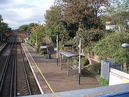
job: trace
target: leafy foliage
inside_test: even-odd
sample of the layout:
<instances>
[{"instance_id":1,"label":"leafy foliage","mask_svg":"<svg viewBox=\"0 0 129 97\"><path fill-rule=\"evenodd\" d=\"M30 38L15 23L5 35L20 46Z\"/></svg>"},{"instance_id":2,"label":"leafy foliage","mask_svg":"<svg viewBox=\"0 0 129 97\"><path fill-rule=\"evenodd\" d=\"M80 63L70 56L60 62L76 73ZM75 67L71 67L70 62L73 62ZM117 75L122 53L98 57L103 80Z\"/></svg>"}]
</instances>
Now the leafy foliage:
<instances>
[{"instance_id":1,"label":"leafy foliage","mask_svg":"<svg viewBox=\"0 0 129 97\"><path fill-rule=\"evenodd\" d=\"M109 82L106 80L102 78L100 78L100 83L102 86L106 86L109 85Z\"/></svg>"},{"instance_id":2,"label":"leafy foliage","mask_svg":"<svg viewBox=\"0 0 129 97\"><path fill-rule=\"evenodd\" d=\"M22 25L17 29L20 31L25 31L30 32L31 30L34 26L38 26L39 25L35 23L31 23L27 25Z\"/></svg>"},{"instance_id":3,"label":"leafy foliage","mask_svg":"<svg viewBox=\"0 0 129 97\"><path fill-rule=\"evenodd\" d=\"M6 32L10 32L11 30L11 28L9 28L8 24L3 22L2 16L0 14L0 33L3 34Z\"/></svg>"},{"instance_id":4,"label":"leafy foliage","mask_svg":"<svg viewBox=\"0 0 129 97\"><path fill-rule=\"evenodd\" d=\"M50 7L50 9L46 11L45 17L46 23L46 27L50 27L55 24L59 24L60 20L61 22L62 16L61 7L59 6L55 6L57 5Z\"/></svg>"},{"instance_id":5,"label":"leafy foliage","mask_svg":"<svg viewBox=\"0 0 129 97\"><path fill-rule=\"evenodd\" d=\"M66 29L61 25L59 24L55 24L53 25L48 29L47 30L47 34L51 39L53 43L56 43L56 35L59 35L59 41L63 42L62 43L68 40L69 38L69 36Z\"/></svg>"},{"instance_id":6,"label":"leafy foliage","mask_svg":"<svg viewBox=\"0 0 129 97\"><path fill-rule=\"evenodd\" d=\"M117 63L129 63L129 53L128 49L124 48L121 47L122 43L129 43L129 34L127 33L122 32L120 33L114 33L107 36L101 40L96 44L95 45L93 48L93 50L96 54L100 56L101 59L105 60L110 59Z\"/></svg>"},{"instance_id":7,"label":"leafy foliage","mask_svg":"<svg viewBox=\"0 0 129 97\"><path fill-rule=\"evenodd\" d=\"M28 25L23 25L19 27L19 31L27 31L28 27Z\"/></svg>"},{"instance_id":8,"label":"leafy foliage","mask_svg":"<svg viewBox=\"0 0 129 97\"><path fill-rule=\"evenodd\" d=\"M106 18L108 18L104 20L109 21L110 21L114 24L118 26L118 30L121 31L125 30L126 27L127 29L128 24L127 26L127 22L129 18L129 0L112 0L114 1L112 5L111 6L106 8Z\"/></svg>"},{"instance_id":9,"label":"leafy foliage","mask_svg":"<svg viewBox=\"0 0 129 97\"><path fill-rule=\"evenodd\" d=\"M43 26L36 26L32 28L31 33L31 41L34 46L36 42L36 37L37 39L37 43L38 47L41 45L46 44L46 42L45 38L46 40L45 36L46 38L45 27Z\"/></svg>"},{"instance_id":10,"label":"leafy foliage","mask_svg":"<svg viewBox=\"0 0 129 97\"><path fill-rule=\"evenodd\" d=\"M89 46L90 46L95 42L99 41L105 34L110 33L107 31L98 29L94 29L86 30L85 28L83 29L79 29L78 33L77 31L77 36L80 36L82 39L82 41L84 45L84 47Z\"/></svg>"},{"instance_id":11,"label":"leafy foliage","mask_svg":"<svg viewBox=\"0 0 129 97\"><path fill-rule=\"evenodd\" d=\"M55 6L57 5L53 6L48 10L47 11L45 17L46 21L46 25L44 26L46 26L46 30L47 36L51 39L54 44L56 43L56 35L58 34L59 35L59 39L62 43L69 39L69 34L67 29L67 25L65 21L62 20L62 10L60 6Z\"/></svg>"},{"instance_id":12,"label":"leafy foliage","mask_svg":"<svg viewBox=\"0 0 129 97\"><path fill-rule=\"evenodd\" d=\"M105 6L107 5L109 0L102 0L104 1L100 0L57 0L57 4L63 7L62 10L63 8L63 14L64 12L63 16L64 20L69 24L69 23L74 24L79 24L77 25L81 24L79 23L84 24L82 25L88 29L93 28L97 28L101 25L100 22L98 15L98 13L102 12L99 10L101 10L100 8L102 5Z\"/></svg>"}]
</instances>

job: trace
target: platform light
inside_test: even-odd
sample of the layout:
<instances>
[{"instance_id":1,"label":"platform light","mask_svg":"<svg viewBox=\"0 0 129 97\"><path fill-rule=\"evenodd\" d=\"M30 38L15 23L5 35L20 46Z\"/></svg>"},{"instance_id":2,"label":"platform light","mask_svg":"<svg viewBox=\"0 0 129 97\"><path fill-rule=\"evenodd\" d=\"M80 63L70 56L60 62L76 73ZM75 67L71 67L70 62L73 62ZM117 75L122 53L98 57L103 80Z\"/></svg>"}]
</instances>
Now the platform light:
<instances>
[{"instance_id":1,"label":"platform light","mask_svg":"<svg viewBox=\"0 0 129 97\"><path fill-rule=\"evenodd\" d=\"M128 43L124 43L120 46L125 47L129 47L129 44Z\"/></svg>"}]
</instances>

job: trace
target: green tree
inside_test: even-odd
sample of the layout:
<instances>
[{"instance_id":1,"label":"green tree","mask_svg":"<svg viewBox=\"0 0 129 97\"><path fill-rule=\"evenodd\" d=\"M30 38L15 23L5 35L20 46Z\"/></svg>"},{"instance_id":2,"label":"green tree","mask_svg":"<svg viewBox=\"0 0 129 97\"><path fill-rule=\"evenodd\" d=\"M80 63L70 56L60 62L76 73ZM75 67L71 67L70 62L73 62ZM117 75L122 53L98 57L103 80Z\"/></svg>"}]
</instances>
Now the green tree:
<instances>
[{"instance_id":1,"label":"green tree","mask_svg":"<svg viewBox=\"0 0 129 97\"><path fill-rule=\"evenodd\" d=\"M1 14L0 16L0 24L3 20Z\"/></svg>"},{"instance_id":2,"label":"green tree","mask_svg":"<svg viewBox=\"0 0 129 97\"><path fill-rule=\"evenodd\" d=\"M2 42L2 36L7 32L11 32L11 28L9 28L8 24L3 22L3 19L1 14L0 16L0 39Z\"/></svg>"},{"instance_id":3,"label":"green tree","mask_svg":"<svg viewBox=\"0 0 129 97\"><path fill-rule=\"evenodd\" d=\"M0 22L0 31L2 34L8 31L8 24L2 22L1 24Z\"/></svg>"},{"instance_id":4,"label":"green tree","mask_svg":"<svg viewBox=\"0 0 129 97\"><path fill-rule=\"evenodd\" d=\"M38 26L38 24L36 23L32 23L28 24L22 25L17 29L20 31L27 31L25 32L30 33L32 28L36 26Z\"/></svg>"},{"instance_id":5,"label":"green tree","mask_svg":"<svg viewBox=\"0 0 129 97\"><path fill-rule=\"evenodd\" d=\"M59 6L53 5L55 6L53 6L48 10L47 11L45 17L46 23L45 27L46 25L46 32L48 36L52 41L55 45L56 37L57 33L59 36L59 38L62 43L69 39L69 34L67 30L67 25L65 21L63 21L62 15L63 17L62 13L62 9L61 8L63 7Z\"/></svg>"},{"instance_id":6,"label":"green tree","mask_svg":"<svg viewBox=\"0 0 129 97\"><path fill-rule=\"evenodd\" d=\"M52 25L48 30L47 28L47 32L46 30L47 34L55 45L56 43L56 36L59 35L59 41L62 43L67 42L65 41L69 40L69 35L66 29L63 25L59 24L56 24Z\"/></svg>"},{"instance_id":7,"label":"green tree","mask_svg":"<svg viewBox=\"0 0 129 97\"><path fill-rule=\"evenodd\" d=\"M11 28L9 28L8 24L3 22L2 16L0 14L0 33L3 34L6 32L11 31Z\"/></svg>"},{"instance_id":8,"label":"green tree","mask_svg":"<svg viewBox=\"0 0 129 97\"><path fill-rule=\"evenodd\" d=\"M67 23L78 24L78 25L82 24L85 28L89 29L92 28L96 28L100 27L100 23L101 24L99 19L98 14L100 14L101 10L100 8L101 6L105 6L108 5L109 1L108 3L109 0L87 0L89 1L85 0L58 0L55 2L61 6L63 6L63 11L64 17L63 17Z\"/></svg>"},{"instance_id":9,"label":"green tree","mask_svg":"<svg viewBox=\"0 0 129 97\"><path fill-rule=\"evenodd\" d=\"M31 29L31 35L30 36L31 36L31 41L33 45L36 45L36 42L37 42L37 45L39 49L39 46L43 45L43 44L46 44L46 32L45 32L45 27L44 26L35 26ZM37 38L37 39L36 39ZM37 41L36 41L37 40Z\"/></svg>"},{"instance_id":10,"label":"green tree","mask_svg":"<svg viewBox=\"0 0 129 97\"><path fill-rule=\"evenodd\" d=\"M31 29L36 26L38 26L38 24L36 23L31 23L28 25L27 32L31 32Z\"/></svg>"},{"instance_id":11,"label":"green tree","mask_svg":"<svg viewBox=\"0 0 129 97\"><path fill-rule=\"evenodd\" d=\"M114 4L113 2L111 6L106 8L106 15L110 21L117 25L119 31L125 30L126 27L127 29L128 24L127 26L127 22L129 19L129 0L113 0L114 2Z\"/></svg>"},{"instance_id":12,"label":"green tree","mask_svg":"<svg viewBox=\"0 0 129 97\"><path fill-rule=\"evenodd\" d=\"M28 29L28 25L23 25L19 27L18 30L21 31L27 31Z\"/></svg>"},{"instance_id":13,"label":"green tree","mask_svg":"<svg viewBox=\"0 0 129 97\"><path fill-rule=\"evenodd\" d=\"M92 29L88 30L84 28L82 29L80 28L77 32L77 36L81 37L82 39L82 40L84 47L91 46L95 43L97 42L107 34L111 32L103 30L97 29Z\"/></svg>"},{"instance_id":14,"label":"green tree","mask_svg":"<svg viewBox=\"0 0 129 97\"><path fill-rule=\"evenodd\" d=\"M45 17L46 27L50 27L54 24L58 24L61 20L62 18L62 14L61 7L59 6L55 6L57 5L50 7L50 9L46 11Z\"/></svg>"},{"instance_id":15,"label":"green tree","mask_svg":"<svg viewBox=\"0 0 129 97\"><path fill-rule=\"evenodd\" d=\"M95 45L93 48L93 52L95 52L100 58L101 59L105 60L109 59L114 61L113 62L120 64L121 62L121 64L125 63L129 63L129 53L128 49L122 47L121 45L124 43L129 43L129 34L124 32L119 33L115 32L116 33L113 33L107 36L100 41L96 44Z\"/></svg>"}]
</instances>

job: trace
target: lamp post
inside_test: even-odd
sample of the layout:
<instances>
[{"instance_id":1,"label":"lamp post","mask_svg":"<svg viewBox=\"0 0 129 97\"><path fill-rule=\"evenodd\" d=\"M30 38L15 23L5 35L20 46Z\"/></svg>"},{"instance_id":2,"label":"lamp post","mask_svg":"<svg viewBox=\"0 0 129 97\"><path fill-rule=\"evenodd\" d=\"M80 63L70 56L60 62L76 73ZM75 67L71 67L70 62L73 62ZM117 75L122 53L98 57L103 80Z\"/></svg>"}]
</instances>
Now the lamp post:
<instances>
[{"instance_id":1,"label":"lamp post","mask_svg":"<svg viewBox=\"0 0 129 97\"><path fill-rule=\"evenodd\" d=\"M79 40L79 46L78 44L79 50L79 57L78 70L78 84L80 84L81 71L81 41L82 41L80 37L75 37L73 38Z\"/></svg>"},{"instance_id":2,"label":"lamp post","mask_svg":"<svg viewBox=\"0 0 129 97\"><path fill-rule=\"evenodd\" d=\"M56 41L57 51L57 65L58 67L59 59L59 35L57 33L56 37Z\"/></svg>"},{"instance_id":3,"label":"lamp post","mask_svg":"<svg viewBox=\"0 0 129 97\"><path fill-rule=\"evenodd\" d=\"M51 35L55 37L56 37L56 55L57 61L57 65L58 67L59 59L59 35L58 34L56 35Z\"/></svg>"},{"instance_id":4,"label":"lamp post","mask_svg":"<svg viewBox=\"0 0 129 97\"><path fill-rule=\"evenodd\" d=\"M36 48L37 46L37 32L36 34Z\"/></svg>"},{"instance_id":5,"label":"lamp post","mask_svg":"<svg viewBox=\"0 0 129 97\"><path fill-rule=\"evenodd\" d=\"M79 44L79 65L78 69L79 67L78 74L78 81L80 85L80 81L81 71L81 39L80 37Z\"/></svg>"},{"instance_id":6,"label":"lamp post","mask_svg":"<svg viewBox=\"0 0 129 97\"><path fill-rule=\"evenodd\" d=\"M129 44L127 43L123 43L121 46L125 48L128 48L129 46ZM124 69L127 73L128 71L128 67L125 63L124 68Z\"/></svg>"},{"instance_id":7,"label":"lamp post","mask_svg":"<svg viewBox=\"0 0 129 97\"><path fill-rule=\"evenodd\" d=\"M125 47L129 47L129 44L127 43L124 43L120 46L127 48Z\"/></svg>"}]
</instances>

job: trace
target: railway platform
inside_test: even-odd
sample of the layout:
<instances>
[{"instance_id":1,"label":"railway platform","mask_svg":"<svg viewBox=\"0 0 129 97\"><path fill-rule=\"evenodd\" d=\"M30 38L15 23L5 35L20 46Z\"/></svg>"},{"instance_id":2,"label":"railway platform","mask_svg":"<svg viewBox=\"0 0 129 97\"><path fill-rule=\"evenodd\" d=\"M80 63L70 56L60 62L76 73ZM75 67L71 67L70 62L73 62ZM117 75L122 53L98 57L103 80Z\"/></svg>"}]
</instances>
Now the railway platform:
<instances>
[{"instance_id":1,"label":"railway platform","mask_svg":"<svg viewBox=\"0 0 129 97\"><path fill-rule=\"evenodd\" d=\"M78 84L75 77L71 76L69 77L65 74L68 72L64 70L60 70L60 69L57 65L57 60L55 59L45 59L44 56L41 55L36 53L33 47L30 46L26 44L22 44L23 49L26 54L26 56L30 65L40 89L41 93L42 94L37 95L21 96L16 96L19 97L128 97L129 95L129 83L125 84L115 85L111 86L99 87L97 86L100 86L97 81L93 76L89 76L83 77L81 79L81 83L79 86Z\"/></svg>"},{"instance_id":2,"label":"railway platform","mask_svg":"<svg viewBox=\"0 0 129 97\"><path fill-rule=\"evenodd\" d=\"M80 85L78 84L76 76L69 76L68 78L67 73L67 71L65 70L60 70L60 67L57 66L57 60L55 59L47 59L43 56L35 52L34 48L27 44L24 44L22 45L26 54L29 58L28 59L30 63L30 64L34 64L30 67L32 67L35 74L34 74L36 78L42 94L50 93L53 92L51 93L66 91L81 89L95 88L100 86L98 81L97 80L94 76L88 75L84 77L81 77L81 83ZM48 92L48 87L51 90L49 91ZM42 84L46 83L48 84L44 85Z\"/></svg>"}]
</instances>

